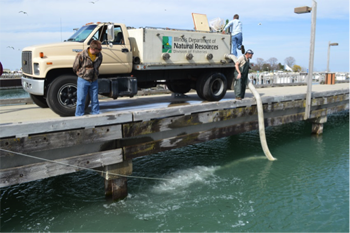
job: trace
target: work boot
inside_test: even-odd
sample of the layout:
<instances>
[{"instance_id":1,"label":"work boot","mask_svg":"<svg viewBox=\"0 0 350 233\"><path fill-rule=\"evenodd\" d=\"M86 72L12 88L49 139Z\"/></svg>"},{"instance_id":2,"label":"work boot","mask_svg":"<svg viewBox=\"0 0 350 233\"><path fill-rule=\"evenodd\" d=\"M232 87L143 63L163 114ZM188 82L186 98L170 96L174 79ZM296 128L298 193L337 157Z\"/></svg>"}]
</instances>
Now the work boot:
<instances>
[{"instance_id":1,"label":"work boot","mask_svg":"<svg viewBox=\"0 0 350 233\"><path fill-rule=\"evenodd\" d=\"M242 54L245 54L245 50L244 45L241 45L241 50Z\"/></svg>"}]
</instances>

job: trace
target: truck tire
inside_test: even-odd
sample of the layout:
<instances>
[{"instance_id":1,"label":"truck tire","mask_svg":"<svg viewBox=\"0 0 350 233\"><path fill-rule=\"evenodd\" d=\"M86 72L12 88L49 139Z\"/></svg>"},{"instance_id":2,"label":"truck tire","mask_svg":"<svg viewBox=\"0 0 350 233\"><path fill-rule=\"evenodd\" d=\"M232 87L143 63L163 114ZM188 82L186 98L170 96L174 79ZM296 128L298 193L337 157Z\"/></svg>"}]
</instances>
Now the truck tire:
<instances>
[{"instance_id":1,"label":"truck tire","mask_svg":"<svg viewBox=\"0 0 350 233\"><path fill-rule=\"evenodd\" d=\"M203 81L205 81L205 77L203 76L199 78L196 83L196 90L197 94L201 99L206 100L203 94Z\"/></svg>"},{"instance_id":2,"label":"truck tire","mask_svg":"<svg viewBox=\"0 0 350 233\"><path fill-rule=\"evenodd\" d=\"M41 96L30 94L30 97L34 103L38 106L42 108L48 108L48 105L45 98L43 97L45 96Z\"/></svg>"},{"instance_id":3,"label":"truck tire","mask_svg":"<svg viewBox=\"0 0 350 233\"><path fill-rule=\"evenodd\" d=\"M61 116L74 116L75 114L77 95L77 76L71 75L63 75L58 77L50 84L47 95L47 102L52 111ZM88 107L90 100L89 94L86 99L85 105L85 109Z\"/></svg>"},{"instance_id":4,"label":"truck tire","mask_svg":"<svg viewBox=\"0 0 350 233\"><path fill-rule=\"evenodd\" d=\"M218 101L222 99L225 95L227 90L227 81L225 76L221 73L212 73L214 74L207 75L202 77L199 84L200 94L203 95L204 99L210 101Z\"/></svg>"},{"instance_id":5,"label":"truck tire","mask_svg":"<svg viewBox=\"0 0 350 233\"><path fill-rule=\"evenodd\" d=\"M178 83L170 82L166 84L168 85L167 86L169 90L175 93L179 93L183 94L187 93L191 90L191 86L189 84L183 83Z\"/></svg>"}]
</instances>

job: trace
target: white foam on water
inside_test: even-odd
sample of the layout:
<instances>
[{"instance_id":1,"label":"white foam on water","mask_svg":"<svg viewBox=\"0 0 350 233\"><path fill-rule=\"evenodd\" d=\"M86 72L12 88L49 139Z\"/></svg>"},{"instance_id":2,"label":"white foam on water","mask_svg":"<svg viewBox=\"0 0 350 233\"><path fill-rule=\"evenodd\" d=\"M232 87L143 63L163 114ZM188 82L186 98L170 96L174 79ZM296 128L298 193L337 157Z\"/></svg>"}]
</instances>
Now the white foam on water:
<instances>
[{"instance_id":1,"label":"white foam on water","mask_svg":"<svg viewBox=\"0 0 350 233\"><path fill-rule=\"evenodd\" d=\"M180 190L183 190L193 184L198 182L201 183L205 184L209 184L208 178L215 175L213 173L221 167L216 166L212 166L208 167L204 166L197 166L192 168L184 170L179 170L163 178L168 179L170 180L162 182L161 183L155 186L153 186L151 191L157 193L172 192Z\"/></svg>"},{"instance_id":2,"label":"white foam on water","mask_svg":"<svg viewBox=\"0 0 350 233\"><path fill-rule=\"evenodd\" d=\"M232 224L232 228L234 228L244 226L246 225L246 223L249 223L247 220L245 224L245 222L241 220L238 221L238 222L233 225Z\"/></svg>"}]
</instances>

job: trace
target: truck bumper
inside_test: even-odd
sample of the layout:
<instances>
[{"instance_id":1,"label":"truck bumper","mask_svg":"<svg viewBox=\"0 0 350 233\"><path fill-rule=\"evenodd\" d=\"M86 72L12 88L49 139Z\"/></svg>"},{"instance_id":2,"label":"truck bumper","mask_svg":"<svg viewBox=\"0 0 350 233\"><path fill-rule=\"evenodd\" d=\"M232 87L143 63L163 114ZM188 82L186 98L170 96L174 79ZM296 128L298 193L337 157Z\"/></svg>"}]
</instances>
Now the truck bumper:
<instances>
[{"instance_id":1,"label":"truck bumper","mask_svg":"<svg viewBox=\"0 0 350 233\"><path fill-rule=\"evenodd\" d=\"M29 93L34 95L43 96L44 94L44 84L45 80L42 80L30 79L22 76L21 81L22 81L22 85L23 89Z\"/></svg>"}]
</instances>

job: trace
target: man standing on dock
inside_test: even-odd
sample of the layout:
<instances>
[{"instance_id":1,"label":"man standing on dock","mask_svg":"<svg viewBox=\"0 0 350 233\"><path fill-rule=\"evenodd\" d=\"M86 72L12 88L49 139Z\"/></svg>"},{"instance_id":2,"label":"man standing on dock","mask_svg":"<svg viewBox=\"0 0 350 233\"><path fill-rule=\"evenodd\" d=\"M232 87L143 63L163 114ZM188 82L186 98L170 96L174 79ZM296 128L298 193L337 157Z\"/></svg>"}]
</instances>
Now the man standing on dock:
<instances>
[{"instance_id":1,"label":"man standing on dock","mask_svg":"<svg viewBox=\"0 0 350 233\"><path fill-rule=\"evenodd\" d=\"M250 62L248 60L252 58L254 53L251 49L248 49L245 54L240 57L235 64L235 69L234 76L236 81L235 84L234 89L235 95L237 100L242 100L244 97L248 79L248 75L250 67Z\"/></svg>"},{"instance_id":2,"label":"man standing on dock","mask_svg":"<svg viewBox=\"0 0 350 233\"><path fill-rule=\"evenodd\" d=\"M97 40L93 40L90 45L87 49L77 54L76 58L73 64L73 71L77 74L78 78L77 83L77 100L75 116L83 116L85 111L85 101L88 93L90 94L91 102L91 114L94 115L100 113L98 97L98 82L99 68L102 62L103 58L101 52L102 49L101 42Z\"/></svg>"},{"instance_id":3,"label":"man standing on dock","mask_svg":"<svg viewBox=\"0 0 350 233\"><path fill-rule=\"evenodd\" d=\"M242 24L240 20L239 19L239 15L237 14L235 14L233 18L225 27L223 31L223 34L225 34L225 30L230 27L232 44L231 47L231 54L235 55L237 58L237 49L240 50L241 50L242 54L245 54L245 50L243 45L242 44L243 39L242 30Z\"/></svg>"}]
</instances>

